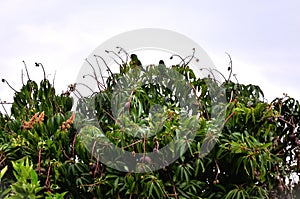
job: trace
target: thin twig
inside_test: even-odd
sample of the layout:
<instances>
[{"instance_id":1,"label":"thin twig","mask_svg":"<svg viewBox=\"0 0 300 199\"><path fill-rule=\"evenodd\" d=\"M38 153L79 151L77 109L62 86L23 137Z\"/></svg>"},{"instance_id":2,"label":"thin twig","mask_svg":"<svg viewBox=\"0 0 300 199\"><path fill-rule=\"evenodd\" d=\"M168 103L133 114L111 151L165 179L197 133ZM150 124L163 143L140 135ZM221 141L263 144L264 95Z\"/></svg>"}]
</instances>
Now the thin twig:
<instances>
[{"instance_id":1,"label":"thin twig","mask_svg":"<svg viewBox=\"0 0 300 199\"><path fill-rule=\"evenodd\" d=\"M36 61L35 66L37 67L41 66L43 71L44 76L44 80L46 80L46 75L44 67L42 63L37 63Z\"/></svg>"},{"instance_id":2,"label":"thin twig","mask_svg":"<svg viewBox=\"0 0 300 199\"><path fill-rule=\"evenodd\" d=\"M42 148L40 148L38 152L38 171L40 176L41 166L40 168L41 160L41 156Z\"/></svg>"},{"instance_id":3,"label":"thin twig","mask_svg":"<svg viewBox=\"0 0 300 199\"><path fill-rule=\"evenodd\" d=\"M181 61L179 64L179 66L182 62L185 67L185 64L186 66L185 61L180 55L175 54L171 56L170 59L173 59L174 57L178 57L182 60Z\"/></svg>"},{"instance_id":4,"label":"thin twig","mask_svg":"<svg viewBox=\"0 0 300 199\"><path fill-rule=\"evenodd\" d=\"M0 165L2 165L2 163L8 158L5 157L1 160Z\"/></svg>"},{"instance_id":5,"label":"thin twig","mask_svg":"<svg viewBox=\"0 0 300 199\"><path fill-rule=\"evenodd\" d=\"M11 102L4 102L6 101L2 102L0 100L0 104L5 105L10 105L14 103Z\"/></svg>"},{"instance_id":6,"label":"thin twig","mask_svg":"<svg viewBox=\"0 0 300 199\"><path fill-rule=\"evenodd\" d=\"M215 76L213 72L212 73L212 69L208 68L200 68L200 70L204 70L203 69L208 71L213 77L214 81L219 83L220 84L222 83L218 81Z\"/></svg>"},{"instance_id":7,"label":"thin twig","mask_svg":"<svg viewBox=\"0 0 300 199\"><path fill-rule=\"evenodd\" d=\"M110 50L106 50L105 52L110 53L112 53L119 58L122 62L123 65L125 63L121 56L120 56L115 52Z\"/></svg>"},{"instance_id":8,"label":"thin twig","mask_svg":"<svg viewBox=\"0 0 300 199\"><path fill-rule=\"evenodd\" d=\"M101 90L99 86L99 85L98 81L99 83L97 76L94 66L87 60L89 59L85 59L85 61L89 64L93 71L94 77L97 83L97 88L98 86L99 92Z\"/></svg>"},{"instance_id":9,"label":"thin twig","mask_svg":"<svg viewBox=\"0 0 300 199\"><path fill-rule=\"evenodd\" d=\"M143 140L139 140L131 144L124 147L122 148L125 149L129 147L133 146L141 142L143 142Z\"/></svg>"},{"instance_id":10,"label":"thin twig","mask_svg":"<svg viewBox=\"0 0 300 199\"><path fill-rule=\"evenodd\" d=\"M227 81L225 77L220 71L216 69L212 69L212 70L217 72L222 76L226 83L226 81Z\"/></svg>"},{"instance_id":11,"label":"thin twig","mask_svg":"<svg viewBox=\"0 0 300 199\"><path fill-rule=\"evenodd\" d=\"M107 63L104 59L104 58L98 55L94 55L95 57L99 57L103 62L107 69L107 70L110 74L113 79L114 83L115 83L120 87L121 87L116 80L115 81L114 75L109 67Z\"/></svg>"},{"instance_id":12,"label":"thin twig","mask_svg":"<svg viewBox=\"0 0 300 199\"><path fill-rule=\"evenodd\" d=\"M188 61L184 67L186 67L192 60L195 56L195 48L191 49L193 50L192 56L188 56L184 59L188 59L186 58L191 57Z\"/></svg>"},{"instance_id":13,"label":"thin twig","mask_svg":"<svg viewBox=\"0 0 300 199\"><path fill-rule=\"evenodd\" d=\"M120 49L118 53L119 55L121 51L122 52L123 51L125 53L126 57L126 62L125 62L127 65L128 61L129 57L130 57L128 52L121 47L118 46L115 48Z\"/></svg>"},{"instance_id":14,"label":"thin twig","mask_svg":"<svg viewBox=\"0 0 300 199\"><path fill-rule=\"evenodd\" d=\"M8 113L5 107L4 108L4 104L8 104L6 103L4 103L0 102L1 105L7 116L8 114Z\"/></svg>"},{"instance_id":15,"label":"thin twig","mask_svg":"<svg viewBox=\"0 0 300 199\"><path fill-rule=\"evenodd\" d=\"M75 156L75 146L77 135L77 133L75 133L72 144L72 156L73 160Z\"/></svg>"},{"instance_id":16,"label":"thin twig","mask_svg":"<svg viewBox=\"0 0 300 199\"><path fill-rule=\"evenodd\" d=\"M232 61L231 57L229 53L225 52L228 56L230 61L229 63L230 71L229 78L228 76L227 83L230 79L232 74L233 69L232 68Z\"/></svg>"},{"instance_id":17,"label":"thin twig","mask_svg":"<svg viewBox=\"0 0 300 199\"><path fill-rule=\"evenodd\" d=\"M23 69L21 69L21 81L23 86L24 86L24 82L23 78L24 74L23 73Z\"/></svg>"},{"instance_id":18,"label":"thin twig","mask_svg":"<svg viewBox=\"0 0 300 199\"><path fill-rule=\"evenodd\" d=\"M237 74L233 74L233 76L235 79L237 83L238 85L239 83L239 82L236 76L237 76Z\"/></svg>"},{"instance_id":19,"label":"thin twig","mask_svg":"<svg viewBox=\"0 0 300 199\"><path fill-rule=\"evenodd\" d=\"M227 122L235 113L234 111L232 112L231 113L223 122L220 128L218 129L221 130Z\"/></svg>"},{"instance_id":20,"label":"thin twig","mask_svg":"<svg viewBox=\"0 0 300 199\"><path fill-rule=\"evenodd\" d=\"M104 110L103 110L109 117L115 121L115 123L118 123L117 119L114 118L108 111Z\"/></svg>"},{"instance_id":21,"label":"thin twig","mask_svg":"<svg viewBox=\"0 0 300 199\"><path fill-rule=\"evenodd\" d=\"M175 185L171 177L169 171L168 173L169 179L170 179L174 194L171 195L174 195L175 199L179 199L178 198L177 194L178 196Z\"/></svg>"},{"instance_id":22,"label":"thin twig","mask_svg":"<svg viewBox=\"0 0 300 199\"><path fill-rule=\"evenodd\" d=\"M102 83L104 87L104 89L106 89L105 82L102 72L99 62L96 56L94 54L94 58L95 57L98 68L102 81Z\"/></svg>"},{"instance_id":23,"label":"thin twig","mask_svg":"<svg viewBox=\"0 0 300 199\"><path fill-rule=\"evenodd\" d=\"M92 148L90 160L90 162L92 162L94 155L94 150L97 142L95 140L92 147Z\"/></svg>"},{"instance_id":24,"label":"thin twig","mask_svg":"<svg viewBox=\"0 0 300 199\"><path fill-rule=\"evenodd\" d=\"M83 96L76 88L73 92L75 96L76 95L75 92L75 91L79 94L82 99L83 97Z\"/></svg>"},{"instance_id":25,"label":"thin twig","mask_svg":"<svg viewBox=\"0 0 300 199\"><path fill-rule=\"evenodd\" d=\"M18 93L8 82L6 79L2 79L2 82L7 84L15 93Z\"/></svg>"},{"instance_id":26,"label":"thin twig","mask_svg":"<svg viewBox=\"0 0 300 199\"><path fill-rule=\"evenodd\" d=\"M31 81L31 79L30 79L28 71L27 66L24 60L22 61L24 64L25 68L28 80Z\"/></svg>"},{"instance_id":27,"label":"thin twig","mask_svg":"<svg viewBox=\"0 0 300 199\"><path fill-rule=\"evenodd\" d=\"M279 117L278 118L278 119L293 127L294 129L295 127L295 125L291 123L290 122L283 119Z\"/></svg>"},{"instance_id":28,"label":"thin twig","mask_svg":"<svg viewBox=\"0 0 300 199\"><path fill-rule=\"evenodd\" d=\"M56 87L54 86L56 75L56 69L54 74L53 81L53 87Z\"/></svg>"},{"instance_id":29,"label":"thin twig","mask_svg":"<svg viewBox=\"0 0 300 199\"><path fill-rule=\"evenodd\" d=\"M70 160L70 158L66 153L66 152L62 146L61 147L62 151L65 157L69 160Z\"/></svg>"},{"instance_id":30,"label":"thin twig","mask_svg":"<svg viewBox=\"0 0 300 199\"><path fill-rule=\"evenodd\" d=\"M78 85L81 85L87 88L93 93L95 92L87 85L83 83L79 83L81 82L77 83L74 84Z\"/></svg>"},{"instance_id":31,"label":"thin twig","mask_svg":"<svg viewBox=\"0 0 300 199\"><path fill-rule=\"evenodd\" d=\"M99 57L103 62L105 65L107 69L111 74L112 76L113 74L109 67L108 66L108 65L104 59L103 57L102 59L102 57L98 55L94 55L95 57Z\"/></svg>"},{"instance_id":32,"label":"thin twig","mask_svg":"<svg viewBox=\"0 0 300 199\"><path fill-rule=\"evenodd\" d=\"M49 179L50 177L51 165L49 165L48 168L47 176L46 179L45 184L48 189L50 188L50 183Z\"/></svg>"}]
</instances>

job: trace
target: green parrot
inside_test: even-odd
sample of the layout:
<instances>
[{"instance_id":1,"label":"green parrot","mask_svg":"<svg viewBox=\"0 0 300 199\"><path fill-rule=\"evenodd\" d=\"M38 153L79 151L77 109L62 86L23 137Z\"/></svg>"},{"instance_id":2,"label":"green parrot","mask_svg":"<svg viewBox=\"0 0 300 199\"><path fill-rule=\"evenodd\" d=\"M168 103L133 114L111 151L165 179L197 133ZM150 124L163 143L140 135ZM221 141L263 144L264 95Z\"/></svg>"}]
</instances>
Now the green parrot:
<instances>
[{"instance_id":1,"label":"green parrot","mask_svg":"<svg viewBox=\"0 0 300 199\"><path fill-rule=\"evenodd\" d=\"M130 58L131 58L130 64L129 62L131 68L133 68L137 67L137 66L142 68L142 64L138 58L136 54L131 54Z\"/></svg>"}]
</instances>

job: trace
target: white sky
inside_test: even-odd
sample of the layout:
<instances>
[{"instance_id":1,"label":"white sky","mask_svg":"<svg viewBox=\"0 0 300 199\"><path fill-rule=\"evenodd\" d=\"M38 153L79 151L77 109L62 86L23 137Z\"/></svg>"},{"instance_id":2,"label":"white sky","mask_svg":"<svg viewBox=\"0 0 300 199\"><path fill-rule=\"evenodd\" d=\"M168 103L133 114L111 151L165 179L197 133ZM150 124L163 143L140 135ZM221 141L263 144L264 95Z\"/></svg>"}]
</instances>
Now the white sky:
<instances>
[{"instance_id":1,"label":"white sky","mask_svg":"<svg viewBox=\"0 0 300 199\"><path fill-rule=\"evenodd\" d=\"M250 83L260 85L269 101L276 97L281 97L284 91L294 98L299 99L300 71L300 1L296 0L250 0L189 0L185 1L169 0L154 0L150 1L138 0L116 1L93 1L55 0L49 1L21 0L0 0L0 78L5 78L18 90L21 85L21 69L24 69L22 60L26 61L32 79L40 80L43 74L41 69L35 67L34 62L42 62L51 80L56 70L56 88L59 93L76 80L78 72L86 57L100 44L111 37L126 31L141 28L162 28L172 30L185 35L199 44L210 56L218 69L227 75L228 58L225 52L229 52L233 60L233 67L240 83ZM7 86L0 82L0 99L11 101L13 93Z\"/></svg>"}]
</instances>

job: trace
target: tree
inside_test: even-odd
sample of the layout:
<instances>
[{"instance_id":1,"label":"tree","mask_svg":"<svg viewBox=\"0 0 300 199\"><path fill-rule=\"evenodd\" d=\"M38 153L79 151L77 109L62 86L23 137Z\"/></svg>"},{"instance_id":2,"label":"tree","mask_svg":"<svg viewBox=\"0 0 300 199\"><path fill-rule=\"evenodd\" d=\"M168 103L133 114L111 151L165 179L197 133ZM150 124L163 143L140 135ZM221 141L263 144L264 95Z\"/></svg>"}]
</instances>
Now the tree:
<instances>
[{"instance_id":1,"label":"tree","mask_svg":"<svg viewBox=\"0 0 300 199\"><path fill-rule=\"evenodd\" d=\"M29 78L20 91L15 92L14 101L11 107L11 115L0 113L0 196L10 198L148 198L295 198L298 182L289 179L299 174L299 141L300 107L298 101L286 95L269 103L264 100L262 91L258 86L241 84L225 78L222 84L226 92L226 100L218 102L219 106L213 106L212 92L218 92L219 83L212 77L200 79L196 77L193 70L185 62L168 68L162 64L150 66L142 70L134 65L131 59L130 63L123 62L120 66L120 73L110 73L100 90L87 98L80 97L76 114L71 111L73 100L70 94L79 95L78 90L79 83L70 85L65 93L57 95L53 86L46 77L38 84ZM152 171L143 165L152 161L151 157L143 156L137 160L136 168L141 172L126 170L121 156L118 166L122 167L121 171L107 166L100 161L101 152L96 151L103 143L98 143L96 135L100 135L100 126L105 136L117 147L124 148L134 156L139 153L144 154L155 151L159 153L160 149L169 144L171 139L176 136L176 129L182 127L180 111L184 108L179 102L177 90L183 80L188 82L194 92L198 114L192 118L186 118L191 124L199 127L193 135L193 139L182 143L188 150L175 161L158 170ZM127 101L121 100L115 106L129 117L115 119L111 100L120 83L152 71L164 74L166 70L175 71L184 78L175 80L169 85L152 82L124 91ZM138 127L152 124L157 131L155 135L149 138L137 137L138 130L131 135L126 134L120 121ZM97 126L84 126L82 135L77 131L82 122L88 120L94 113L96 116ZM201 152L201 145L211 142L216 144L205 157ZM222 121L212 115L213 107L223 111L224 117ZM92 136L94 142L89 143L93 150L87 148L84 141L87 137L81 135ZM158 118L164 118L165 122L162 128L154 125ZM159 104L162 111L151 112L153 104ZM228 69L232 74L232 65ZM175 150L181 150L178 146Z\"/></svg>"}]
</instances>

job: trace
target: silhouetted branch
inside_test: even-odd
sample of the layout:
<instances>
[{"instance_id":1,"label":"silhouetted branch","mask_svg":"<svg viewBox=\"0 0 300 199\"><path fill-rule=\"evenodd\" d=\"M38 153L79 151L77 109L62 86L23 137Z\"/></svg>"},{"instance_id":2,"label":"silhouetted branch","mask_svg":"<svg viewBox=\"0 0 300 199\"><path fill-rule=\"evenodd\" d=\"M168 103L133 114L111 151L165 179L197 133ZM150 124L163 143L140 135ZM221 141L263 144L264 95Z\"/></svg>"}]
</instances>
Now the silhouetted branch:
<instances>
[{"instance_id":1,"label":"silhouetted branch","mask_svg":"<svg viewBox=\"0 0 300 199\"><path fill-rule=\"evenodd\" d=\"M18 93L8 82L7 80L3 79L2 78L2 82L7 84L15 93Z\"/></svg>"},{"instance_id":2,"label":"silhouetted branch","mask_svg":"<svg viewBox=\"0 0 300 199\"><path fill-rule=\"evenodd\" d=\"M228 70L230 70L230 72L229 76L227 80L228 82L230 80L232 73L232 69L233 71L232 66L232 61L231 57L229 53L225 52L228 56L230 61L229 60L229 65Z\"/></svg>"},{"instance_id":3,"label":"silhouetted branch","mask_svg":"<svg viewBox=\"0 0 300 199\"><path fill-rule=\"evenodd\" d=\"M36 61L35 66L37 67L41 66L44 74L44 80L46 80L46 75L44 67L42 63L37 63Z\"/></svg>"},{"instance_id":4,"label":"silhouetted branch","mask_svg":"<svg viewBox=\"0 0 300 199\"><path fill-rule=\"evenodd\" d=\"M31 79L30 79L28 71L27 66L24 60L22 61L24 64L25 68L28 80L31 81Z\"/></svg>"}]
</instances>

